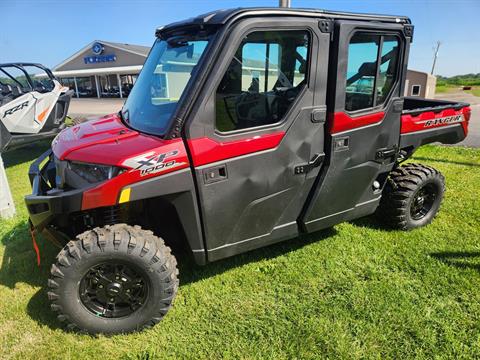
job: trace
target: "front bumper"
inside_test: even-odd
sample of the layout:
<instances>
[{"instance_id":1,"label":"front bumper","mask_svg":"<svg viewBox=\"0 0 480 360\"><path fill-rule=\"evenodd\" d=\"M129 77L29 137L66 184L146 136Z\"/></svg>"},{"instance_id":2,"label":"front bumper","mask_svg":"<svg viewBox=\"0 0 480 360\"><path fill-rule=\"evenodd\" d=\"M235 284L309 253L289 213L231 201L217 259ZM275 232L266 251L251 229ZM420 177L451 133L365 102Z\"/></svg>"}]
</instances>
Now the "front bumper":
<instances>
[{"instance_id":1,"label":"front bumper","mask_svg":"<svg viewBox=\"0 0 480 360\"><path fill-rule=\"evenodd\" d=\"M52 157L52 151L49 150L43 154L30 166L29 173L29 177L32 188L32 194L25 196L25 202L28 210L31 223L38 231L42 231L45 227L60 218L81 210L82 198L83 190L68 190L64 191L56 188L53 184L55 176L55 168ZM46 160L45 164L41 164Z\"/></svg>"}]
</instances>

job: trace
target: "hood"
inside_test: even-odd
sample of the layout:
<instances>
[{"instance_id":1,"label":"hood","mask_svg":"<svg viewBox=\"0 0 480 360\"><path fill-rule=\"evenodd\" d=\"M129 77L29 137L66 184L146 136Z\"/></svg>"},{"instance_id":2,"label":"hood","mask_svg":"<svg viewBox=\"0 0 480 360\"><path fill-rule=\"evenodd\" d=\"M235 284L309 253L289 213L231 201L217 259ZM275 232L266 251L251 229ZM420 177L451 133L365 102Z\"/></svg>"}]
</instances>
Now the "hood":
<instances>
[{"instance_id":1,"label":"hood","mask_svg":"<svg viewBox=\"0 0 480 360\"><path fill-rule=\"evenodd\" d=\"M63 130L54 140L52 144L52 149L56 157L61 160L65 160L108 165L120 166L127 159L143 153L169 145L173 140L163 140L153 136L140 133L125 126L117 114L112 114L104 117L86 122ZM178 143L178 139L173 141Z\"/></svg>"}]
</instances>

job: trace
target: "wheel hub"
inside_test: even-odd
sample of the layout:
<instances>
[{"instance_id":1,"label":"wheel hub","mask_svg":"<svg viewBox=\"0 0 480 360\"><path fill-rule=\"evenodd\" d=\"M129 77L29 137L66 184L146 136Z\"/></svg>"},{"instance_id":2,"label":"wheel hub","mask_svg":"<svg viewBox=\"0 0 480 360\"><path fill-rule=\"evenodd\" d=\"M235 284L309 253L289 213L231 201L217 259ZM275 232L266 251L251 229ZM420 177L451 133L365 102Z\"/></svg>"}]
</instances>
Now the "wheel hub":
<instances>
[{"instance_id":1,"label":"wheel hub","mask_svg":"<svg viewBox=\"0 0 480 360\"><path fill-rule=\"evenodd\" d=\"M436 198L437 194L435 187L431 184L427 184L427 185L419 189L417 193L414 197L411 205L410 212L411 217L415 220L419 220L425 217L429 213L432 208Z\"/></svg>"},{"instance_id":2,"label":"wheel hub","mask_svg":"<svg viewBox=\"0 0 480 360\"><path fill-rule=\"evenodd\" d=\"M109 318L117 318L127 316L139 309L145 303L148 293L148 283L138 270L126 264L111 262L107 262L91 267L81 281L79 290L80 300L86 308L97 316Z\"/></svg>"},{"instance_id":3,"label":"wheel hub","mask_svg":"<svg viewBox=\"0 0 480 360\"><path fill-rule=\"evenodd\" d=\"M116 296L123 292L122 284L115 282L109 285L107 289L107 293L112 296Z\"/></svg>"}]
</instances>

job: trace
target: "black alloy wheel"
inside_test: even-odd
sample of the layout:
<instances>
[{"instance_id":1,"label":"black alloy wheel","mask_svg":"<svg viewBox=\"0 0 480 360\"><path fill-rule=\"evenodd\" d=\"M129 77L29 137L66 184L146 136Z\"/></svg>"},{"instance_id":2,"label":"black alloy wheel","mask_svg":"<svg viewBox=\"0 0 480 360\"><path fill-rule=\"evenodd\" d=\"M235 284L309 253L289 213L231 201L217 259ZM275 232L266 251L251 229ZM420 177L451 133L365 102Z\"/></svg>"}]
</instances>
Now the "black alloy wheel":
<instances>
[{"instance_id":1,"label":"black alloy wheel","mask_svg":"<svg viewBox=\"0 0 480 360\"><path fill-rule=\"evenodd\" d=\"M80 298L84 306L95 315L106 318L119 318L128 316L140 308L145 304L148 294L149 289L148 280L136 269L129 265L116 262L107 262L91 267L80 283L79 292Z\"/></svg>"},{"instance_id":2,"label":"black alloy wheel","mask_svg":"<svg viewBox=\"0 0 480 360\"><path fill-rule=\"evenodd\" d=\"M64 323L67 329L92 334L114 334L134 332L149 328L160 322L171 307L179 286L177 263L169 248L162 239L154 235L153 232L125 224L115 224L89 230L79 235L61 250L51 268L51 273L48 283L48 295L52 309L57 315L57 319Z\"/></svg>"},{"instance_id":3,"label":"black alloy wheel","mask_svg":"<svg viewBox=\"0 0 480 360\"><path fill-rule=\"evenodd\" d=\"M392 170L383 191L379 207L377 209L377 215L378 219L391 227L403 230L409 230L429 224L438 213L443 197L445 190L445 180L442 174L432 167L420 164L414 164L410 163L396 168Z\"/></svg>"},{"instance_id":4,"label":"black alloy wheel","mask_svg":"<svg viewBox=\"0 0 480 360\"><path fill-rule=\"evenodd\" d=\"M419 220L425 217L431 210L437 196L438 190L435 186L431 184L427 184L422 188L414 195L412 203L410 207L410 213L411 217L415 220Z\"/></svg>"}]
</instances>

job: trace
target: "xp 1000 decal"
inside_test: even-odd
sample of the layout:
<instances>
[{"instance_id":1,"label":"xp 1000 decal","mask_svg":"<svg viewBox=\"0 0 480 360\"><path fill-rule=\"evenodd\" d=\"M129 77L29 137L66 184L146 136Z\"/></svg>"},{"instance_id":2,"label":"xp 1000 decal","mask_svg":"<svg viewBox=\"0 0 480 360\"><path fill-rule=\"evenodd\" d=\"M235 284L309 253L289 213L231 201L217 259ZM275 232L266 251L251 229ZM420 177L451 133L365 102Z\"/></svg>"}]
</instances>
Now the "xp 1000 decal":
<instances>
[{"instance_id":1,"label":"xp 1000 decal","mask_svg":"<svg viewBox=\"0 0 480 360\"><path fill-rule=\"evenodd\" d=\"M159 173L165 170L170 169L181 166L187 164L184 162L179 162L174 158L179 154L179 150L173 150L163 153L161 153L154 151L149 152L145 154L126 160L123 165L131 168L140 172L140 176L145 176L154 174Z\"/></svg>"}]
</instances>

